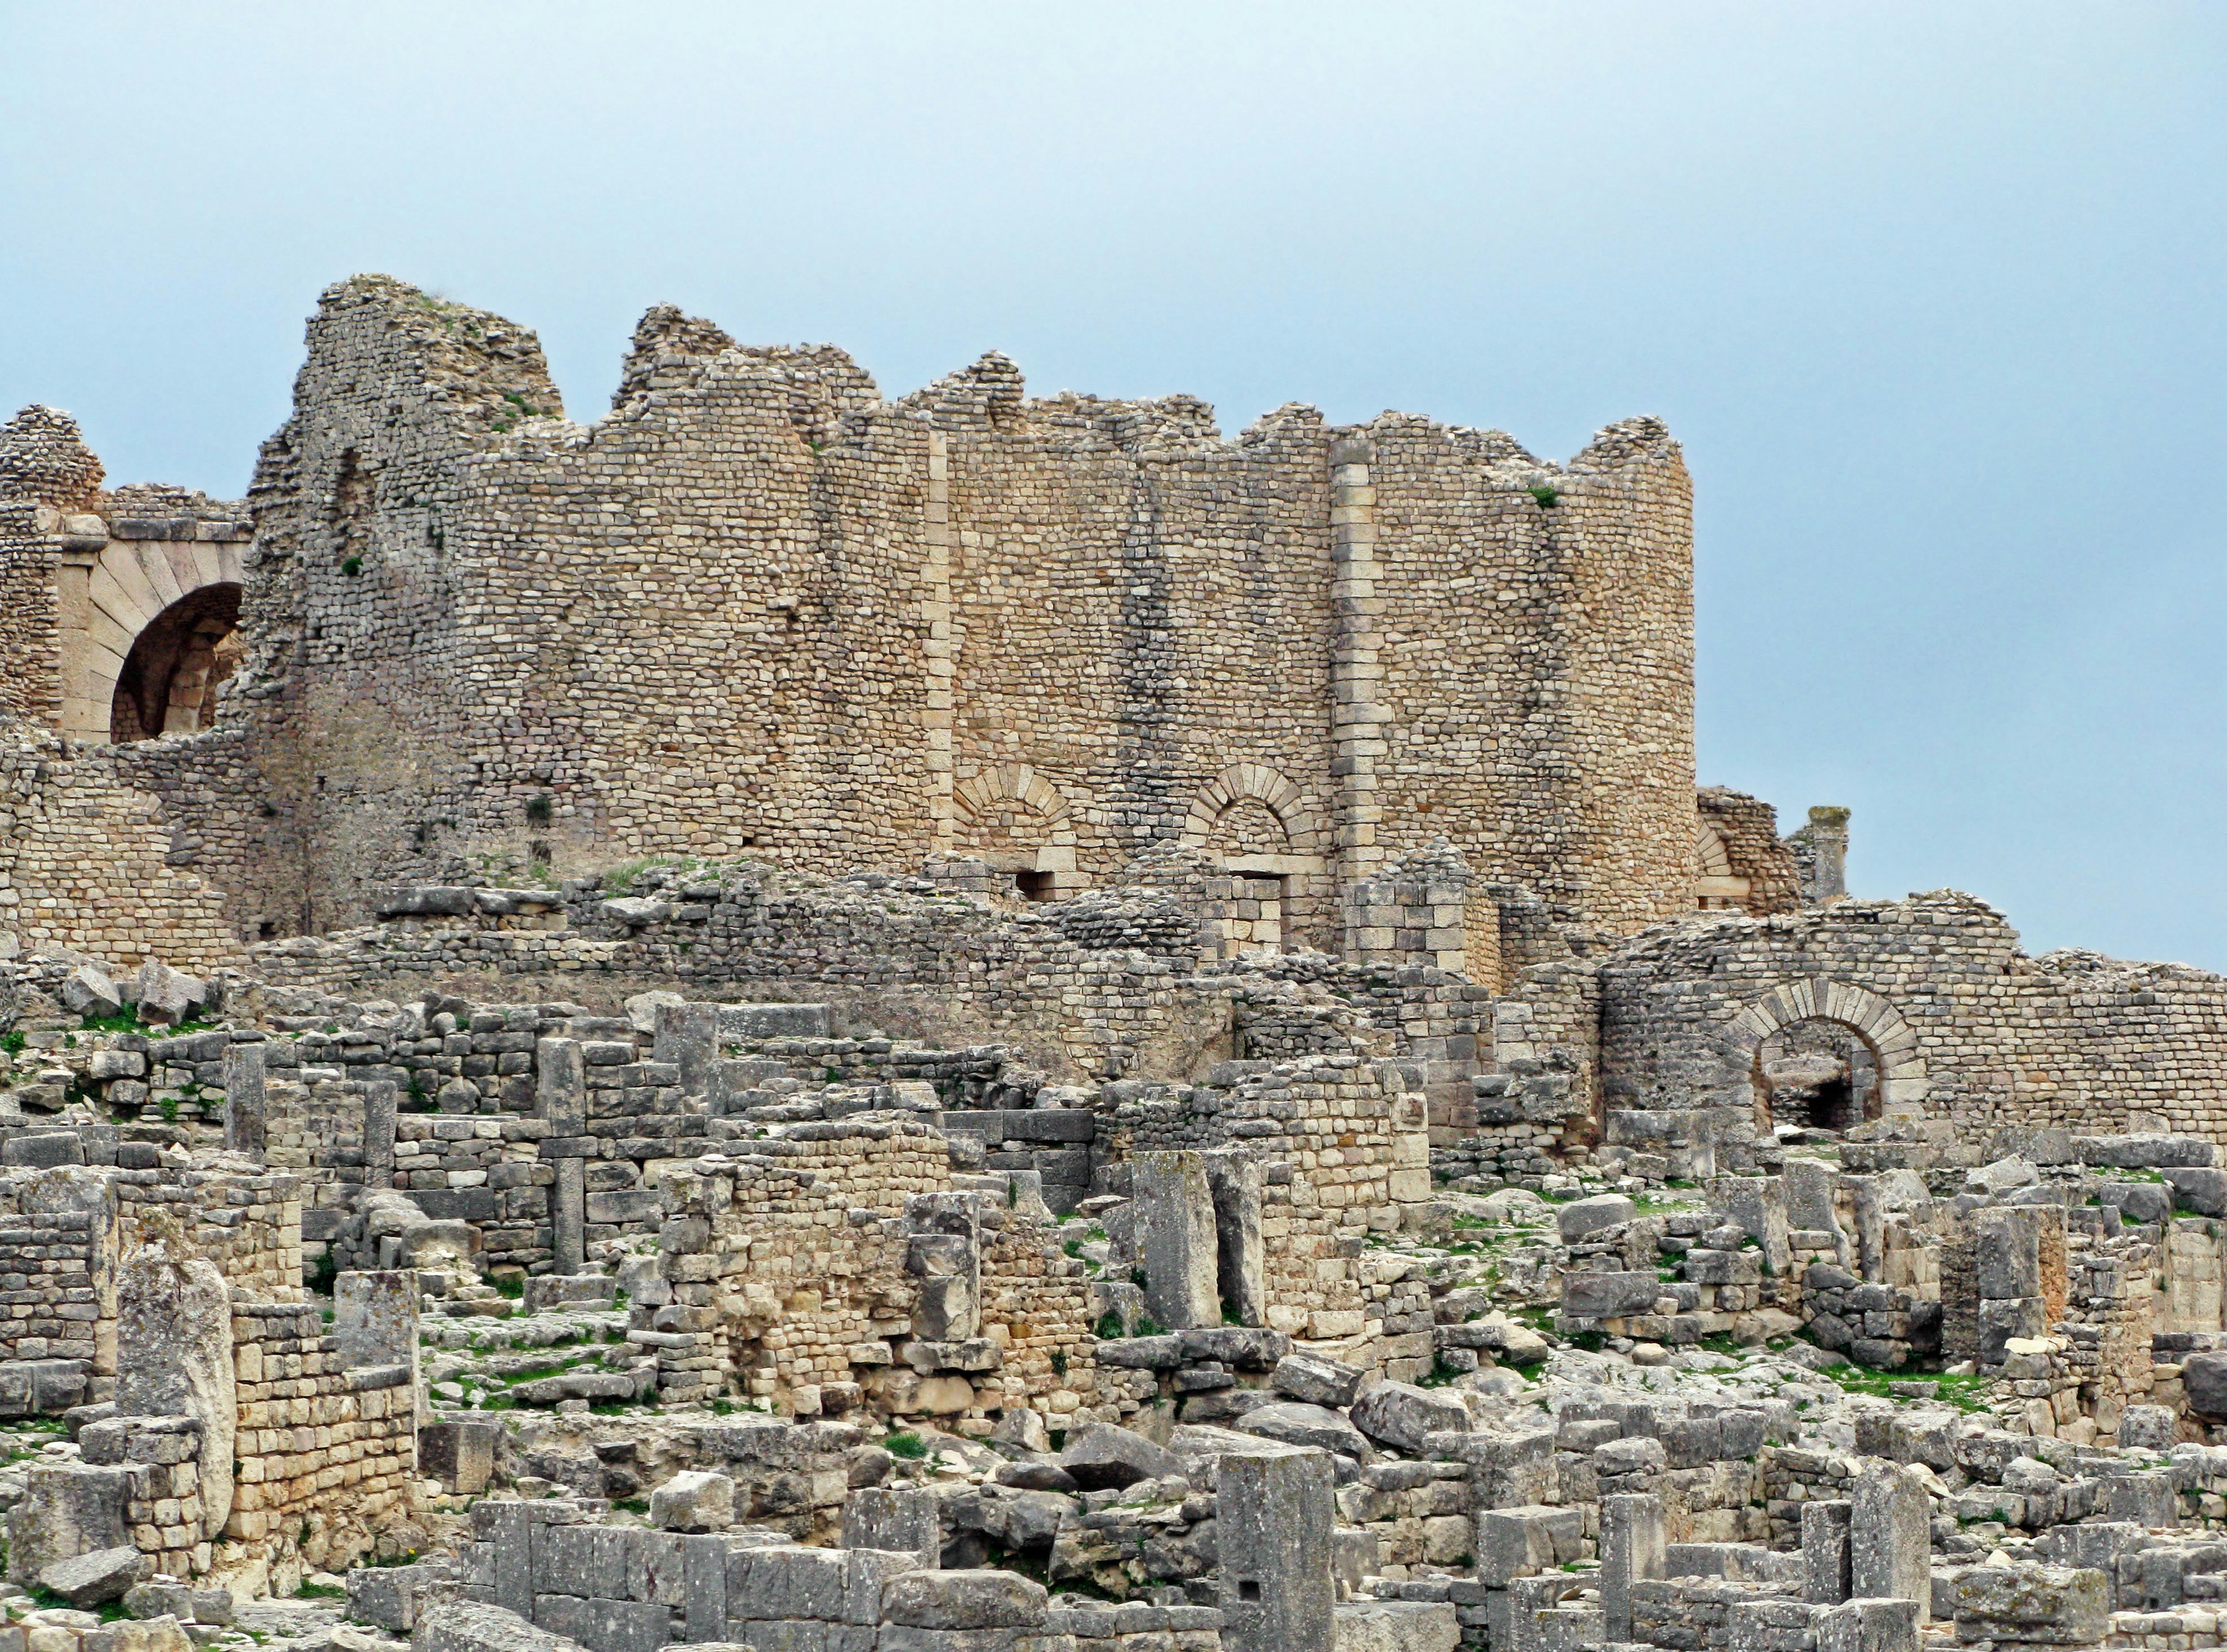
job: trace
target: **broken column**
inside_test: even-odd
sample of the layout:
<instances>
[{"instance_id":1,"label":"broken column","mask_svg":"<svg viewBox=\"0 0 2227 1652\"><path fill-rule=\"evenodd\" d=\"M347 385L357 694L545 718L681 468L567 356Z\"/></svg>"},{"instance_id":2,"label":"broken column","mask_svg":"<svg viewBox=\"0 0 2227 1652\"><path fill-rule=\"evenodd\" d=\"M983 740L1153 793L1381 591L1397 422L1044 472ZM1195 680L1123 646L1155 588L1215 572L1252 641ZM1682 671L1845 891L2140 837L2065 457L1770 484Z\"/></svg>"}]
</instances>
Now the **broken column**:
<instances>
[{"instance_id":1,"label":"broken column","mask_svg":"<svg viewBox=\"0 0 2227 1652\"><path fill-rule=\"evenodd\" d=\"M344 1272L336 1276L334 1286L334 1329L345 1368L399 1366L406 1367L413 1394L418 1380L419 1348L417 1278L414 1271Z\"/></svg>"},{"instance_id":2,"label":"broken column","mask_svg":"<svg viewBox=\"0 0 2227 1652\"><path fill-rule=\"evenodd\" d=\"M1605 1623L1605 1639L1611 1642L1627 1642L1632 1640L1631 1587L1635 1581L1663 1578L1666 1574L1667 1536L1662 1499L1654 1494L1614 1494L1600 1499L1600 1600Z\"/></svg>"},{"instance_id":3,"label":"broken column","mask_svg":"<svg viewBox=\"0 0 2227 1652\"><path fill-rule=\"evenodd\" d=\"M1149 1151L1136 1156L1133 1183L1138 1209L1139 1246L1144 1260L1146 1312L1165 1329L1178 1330L1221 1324L1216 1206L1203 1154L1192 1151Z\"/></svg>"},{"instance_id":4,"label":"broken column","mask_svg":"<svg viewBox=\"0 0 2227 1652\"><path fill-rule=\"evenodd\" d=\"M157 1236L132 1251L118 1271L118 1303L117 1415L120 1418L187 1417L199 1426L198 1483L203 1539L213 1540L222 1531L232 1508L237 1413L230 1291L219 1270L205 1258L182 1251L175 1239Z\"/></svg>"},{"instance_id":5,"label":"broken column","mask_svg":"<svg viewBox=\"0 0 2227 1652\"><path fill-rule=\"evenodd\" d=\"M1918 1603L1919 1623L1929 1621L1930 1591L1930 1501L1921 1482L1911 1472L1884 1459L1871 1459L1854 1480L1850 1521L1850 1598L1911 1599Z\"/></svg>"},{"instance_id":6,"label":"broken column","mask_svg":"<svg viewBox=\"0 0 2227 1652\"><path fill-rule=\"evenodd\" d=\"M578 1040L546 1036L536 1043L537 1115L548 1122L549 1132L540 1144L540 1156L554 1162L555 1177L549 1197L553 1271L566 1274L579 1272L585 1266L585 1204L584 1158L587 1148L587 1103L584 1058Z\"/></svg>"},{"instance_id":7,"label":"broken column","mask_svg":"<svg viewBox=\"0 0 2227 1652\"><path fill-rule=\"evenodd\" d=\"M226 1099L224 1120L226 1149L246 1154L261 1162L267 1148L266 1050L258 1034L256 1041L246 1041L237 1033L222 1052L221 1074Z\"/></svg>"},{"instance_id":8,"label":"broken column","mask_svg":"<svg viewBox=\"0 0 2227 1652\"><path fill-rule=\"evenodd\" d=\"M1204 1155L1213 1206L1216 1236L1218 1292L1221 1303L1244 1326L1265 1325L1267 1307L1261 1223L1265 1168L1257 1158L1241 1151L1219 1151Z\"/></svg>"},{"instance_id":9,"label":"broken column","mask_svg":"<svg viewBox=\"0 0 2227 1652\"><path fill-rule=\"evenodd\" d=\"M1852 1505L1847 1501L1811 1501L1802 1504L1801 1540L1805 1567L1805 1599L1814 1604L1835 1605L1850 1598L1852 1582L1850 1548Z\"/></svg>"},{"instance_id":10,"label":"broken column","mask_svg":"<svg viewBox=\"0 0 2227 1652\"><path fill-rule=\"evenodd\" d=\"M653 1059L677 1067L681 1094L688 1098L708 1097L718 1085L718 1005L709 1002L664 1003L656 1007Z\"/></svg>"},{"instance_id":11,"label":"broken column","mask_svg":"<svg viewBox=\"0 0 2227 1652\"><path fill-rule=\"evenodd\" d=\"M930 1194L908 1199L905 1215L912 1229L907 1247L906 1272L919 1283L913 1323L915 1337L926 1343L954 1343L972 1340L979 1333L980 1247L976 1207L968 1196Z\"/></svg>"},{"instance_id":12,"label":"broken column","mask_svg":"<svg viewBox=\"0 0 2227 1652\"><path fill-rule=\"evenodd\" d=\"M1224 1652L1331 1652L1335 1594L1330 1567L1335 1479L1329 1454L1313 1448L1293 1448L1271 1452L1224 1456L1218 1469L1218 1533Z\"/></svg>"}]
</instances>

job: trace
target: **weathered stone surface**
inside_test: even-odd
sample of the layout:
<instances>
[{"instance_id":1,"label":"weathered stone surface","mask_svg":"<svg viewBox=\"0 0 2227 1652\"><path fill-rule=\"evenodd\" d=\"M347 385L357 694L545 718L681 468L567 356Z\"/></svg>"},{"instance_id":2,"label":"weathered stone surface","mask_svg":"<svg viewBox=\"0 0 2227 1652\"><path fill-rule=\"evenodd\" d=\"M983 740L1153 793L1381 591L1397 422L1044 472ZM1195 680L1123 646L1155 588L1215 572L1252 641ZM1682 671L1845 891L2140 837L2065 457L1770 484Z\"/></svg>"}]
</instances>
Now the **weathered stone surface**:
<instances>
[{"instance_id":1,"label":"weathered stone surface","mask_svg":"<svg viewBox=\"0 0 2227 1652\"><path fill-rule=\"evenodd\" d=\"M1601 1229L1633 1221L1637 1211L1631 1199L1621 1194L1605 1194L1573 1201L1555 1208L1556 1224L1566 1245Z\"/></svg>"},{"instance_id":2,"label":"weathered stone surface","mask_svg":"<svg viewBox=\"0 0 2227 1652\"><path fill-rule=\"evenodd\" d=\"M1058 1464L1082 1490L1125 1488L1140 1480L1182 1474L1183 1460L1133 1431L1108 1424L1092 1423L1071 1432L1057 1459Z\"/></svg>"},{"instance_id":3,"label":"weathered stone surface","mask_svg":"<svg viewBox=\"0 0 2227 1652\"><path fill-rule=\"evenodd\" d=\"M1662 1283L1655 1273L1635 1271L1564 1275L1561 1280L1561 1311L1573 1317L1590 1318L1623 1317L1652 1312L1656 1298L1666 1292Z\"/></svg>"},{"instance_id":4,"label":"weathered stone surface","mask_svg":"<svg viewBox=\"0 0 2227 1652\"><path fill-rule=\"evenodd\" d=\"M52 1561L41 1567L36 1575L38 1585L66 1598L72 1606L83 1610L122 1598L131 1586L152 1571L147 1558L135 1547L125 1545Z\"/></svg>"},{"instance_id":5,"label":"weathered stone surface","mask_svg":"<svg viewBox=\"0 0 2227 1652\"><path fill-rule=\"evenodd\" d=\"M658 1529L686 1532L722 1531L734 1521L735 1480L724 1474L703 1470L684 1470L671 1477L651 1493L650 1521Z\"/></svg>"},{"instance_id":6,"label":"weathered stone surface","mask_svg":"<svg viewBox=\"0 0 2227 1652\"><path fill-rule=\"evenodd\" d=\"M2188 1409L2207 1417L2227 1418L2227 1353L2198 1353L2189 1355L2182 1363L2181 1378Z\"/></svg>"},{"instance_id":7,"label":"weathered stone surface","mask_svg":"<svg viewBox=\"0 0 2227 1652\"><path fill-rule=\"evenodd\" d=\"M1349 1413L1351 1423L1371 1438L1407 1452L1420 1452L1426 1437L1433 1432L1463 1432L1471 1426L1468 1409L1450 1392L1428 1390L1404 1382L1384 1382L1369 1390L1352 1403Z\"/></svg>"},{"instance_id":8,"label":"weathered stone surface","mask_svg":"<svg viewBox=\"0 0 2227 1652\"><path fill-rule=\"evenodd\" d=\"M1343 1416L1325 1407L1298 1402L1283 1402L1251 1409L1235 1421L1237 1430L1289 1445L1313 1447L1362 1459L1370 1454L1367 1438Z\"/></svg>"},{"instance_id":9,"label":"weathered stone surface","mask_svg":"<svg viewBox=\"0 0 2227 1652\"><path fill-rule=\"evenodd\" d=\"M1318 1406L1340 1407L1352 1404L1364 1373L1361 1368L1311 1353L1292 1353L1278 1362L1271 1381L1276 1391L1295 1400Z\"/></svg>"},{"instance_id":10,"label":"weathered stone surface","mask_svg":"<svg viewBox=\"0 0 2227 1652\"><path fill-rule=\"evenodd\" d=\"M883 1621L904 1627L954 1630L1031 1627L1043 1623L1049 1597L1043 1586L1011 1572L986 1569L904 1572L887 1579L882 1589Z\"/></svg>"},{"instance_id":11,"label":"weathered stone surface","mask_svg":"<svg viewBox=\"0 0 2227 1652\"><path fill-rule=\"evenodd\" d=\"M231 1509L235 1438L238 1424L230 1291L222 1275L210 1262L196 1255L175 1253L172 1241L155 1238L130 1254L118 1270L118 1414L124 1417L189 1416L200 1426L199 1478L202 1534L213 1538L222 1530Z\"/></svg>"},{"instance_id":12,"label":"weathered stone surface","mask_svg":"<svg viewBox=\"0 0 2227 1652\"><path fill-rule=\"evenodd\" d=\"M1955 1616L1960 1639L2090 1646L2103 1642L2109 1623L2108 1581L2099 1570L2026 1565L1976 1566L1963 1573L1954 1585Z\"/></svg>"},{"instance_id":13,"label":"weathered stone surface","mask_svg":"<svg viewBox=\"0 0 2227 1652\"><path fill-rule=\"evenodd\" d=\"M1455 1652L1460 1642L1460 1626L1455 1607L1448 1603L1390 1601L1356 1601L1338 1604L1333 1609L1333 1652Z\"/></svg>"}]
</instances>

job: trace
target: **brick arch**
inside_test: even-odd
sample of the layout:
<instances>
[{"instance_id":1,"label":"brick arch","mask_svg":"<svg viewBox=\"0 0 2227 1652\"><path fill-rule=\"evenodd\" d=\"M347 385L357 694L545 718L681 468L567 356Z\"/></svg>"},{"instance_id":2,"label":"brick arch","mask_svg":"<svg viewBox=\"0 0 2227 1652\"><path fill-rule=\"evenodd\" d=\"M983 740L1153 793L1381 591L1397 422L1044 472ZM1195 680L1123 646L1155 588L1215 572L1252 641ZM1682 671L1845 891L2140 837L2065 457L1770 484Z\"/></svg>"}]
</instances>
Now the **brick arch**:
<instances>
[{"instance_id":1,"label":"brick arch","mask_svg":"<svg viewBox=\"0 0 2227 1652\"><path fill-rule=\"evenodd\" d=\"M1325 852L1324 836L1318 811L1293 781L1276 769L1258 763L1241 762L1226 769L1198 793L1188 809L1183 837L1185 843L1195 847L1211 848L1216 825L1225 814L1249 802L1262 805L1273 815L1284 830L1291 856L1320 856Z\"/></svg>"},{"instance_id":2,"label":"brick arch","mask_svg":"<svg viewBox=\"0 0 2227 1652\"><path fill-rule=\"evenodd\" d=\"M117 689L135 646L165 616L222 594L213 588L243 584L239 542L112 539L99 552L76 560L65 569L61 631L63 698L62 733L89 743L109 743Z\"/></svg>"},{"instance_id":3,"label":"brick arch","mask_svg":"<svg viewBox=\"0 0 2227 1652\"><path fill-rule=\"evenodd\" d=\"M1817 978L1783 985L1743 1008L1725 1030L1720 1043L1727 1060L1746 1081L1762 1042L1774 1032L1800 1022L1821 1018L1848 1027L1870 1044L1879 1062L1881 1108L1888 1113L1921 1107L1928 1094L1928 1075L1916 1032L1892 1004L1875 992L1852 984Z\"/></svg>"},{"instance_id":4,"label":"brick arch","mask_svg":"<svg viewBox=\"0 0 2227 1652\"><path fill-rule=\"evenodd\" d=\"M985 770L959 782L954 788L954 851L1014 876L1018 890L1031 900L1065 899L1084 887L1077 860L1075 815L1067 799L1055 784L1027 764L1008 764Z\"/></svg>"}]
</instances>

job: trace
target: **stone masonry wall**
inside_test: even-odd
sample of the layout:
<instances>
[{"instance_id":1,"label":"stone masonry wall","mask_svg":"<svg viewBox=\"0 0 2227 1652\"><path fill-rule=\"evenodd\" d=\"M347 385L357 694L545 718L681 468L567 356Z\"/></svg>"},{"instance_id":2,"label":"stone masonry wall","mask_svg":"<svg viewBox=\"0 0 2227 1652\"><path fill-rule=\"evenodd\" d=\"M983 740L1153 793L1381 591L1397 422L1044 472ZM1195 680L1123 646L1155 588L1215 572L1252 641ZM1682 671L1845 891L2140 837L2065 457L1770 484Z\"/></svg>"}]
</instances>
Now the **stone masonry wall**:
<instances>
[{"instance_id":1,"label":"stone masonry wall","mask_svg":"<svg viewBox=\"0 0 2227 1652\"><path fill-rule=\"evenodd\" d=\"M2179 965L2126 963L2069 950L2028 958L2002 916L1971 896L1945 891L1894 903L1847 901L1826 909L1759 920L1731 916L1657 933L1625 948L1601 966L1603 1060L1610 1107L1752 1109L1751 1049L1729 1040L1736 1017L1773 995L1818 980L1860 985L1876 1041L1888 1025L1923 1076L1898 1091L1889 1065L1888 1100L1968 1127L2048 1123L2095 1134L2126 1133L2143 1114L2175 1132L2227 1140L2227 980Z\"/></svg>"}]
</instances>

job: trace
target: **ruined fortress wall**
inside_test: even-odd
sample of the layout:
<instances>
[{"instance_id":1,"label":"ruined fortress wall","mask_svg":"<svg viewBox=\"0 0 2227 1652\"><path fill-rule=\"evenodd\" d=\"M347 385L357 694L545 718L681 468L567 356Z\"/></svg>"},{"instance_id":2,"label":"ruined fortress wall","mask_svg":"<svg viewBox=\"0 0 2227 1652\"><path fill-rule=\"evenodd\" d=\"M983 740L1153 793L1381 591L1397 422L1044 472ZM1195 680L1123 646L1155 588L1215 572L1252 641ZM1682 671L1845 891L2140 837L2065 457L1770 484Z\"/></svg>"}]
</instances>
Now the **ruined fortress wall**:
<instances>
[{"instance_id":1,"label":"ruined fortress wall","mask_svg":"<svg viewBox=\"0 0 2227 1652\"><path fill-rule=\"evenodd\" d=\"M1655 934L1608 960L1601 968L1604 1083L1609 1108L1739 1107L1751 1105L1752 1046L1736 1035L1807 1015L1822 992L1885 1054L1890 1102L1967 1126L2058 1125L2095 1134L2134 1130L2138 1113L2161 1117L2173 1131L2227 1141L2227 979L2181 966L2128 963L2069 951L2028 958L2003 916L1969 896L1943 891L1898 903L1845 902L1826 909L1762 920L1732 917Z\"/></svg>"},{"instance_id":2,"label":"ruined fortress wall","mask_svg":"<svg viewBox=\"0 0 2227 1652\"><path fill-rule=\"evenodd\" d=\"M1490 879L1539 885L1559 913L1623 929L1677 909L1691 883L1690 590L1683 469L1659 425L1615 426L1568 471L1534 466L1567 495L1555 525L1498 462L1507 440L1394 419L1375 507L1385 515L1380 597L1334 591L1333 518L1330 436L1311 409L1284 408L1227 443L1196 402L1031 401L999 357L890 405L839 351L737 349L710 326L656 311L642 324L615 413L590 428L564 424L530 333L380 277L357 277L325 295L289 424L266 447L255 488L243 724L301 853L266 857L265 878L297 877L308 929L360 919L377 887L472 867L497 880L659 854L727 858L745 851L836 871L911 864L935 850L989 852L1002 870L1050 872L1056 893L1107 878L1150 842L1188 837L1222 852L1277 858L1289 939L1337 945L1339 850L1452 839ZM1381 689L1360 660L1378 604L1390 629ZM1356 785L1356 755L1383 776L1381 802ZM1360 730L1337 728L1337 707L1371 695Z\"/></svg>"},{"instance_id":3,"label":"ruined fortress wall","mask_svg":"<svg viewBox=\"0 0 2227 1652\"><path fill-rule=\"evenodd\" d=\"M1463 852L1480 883L1521 883L1544 899L1554 917L1623 931L1675 917L1690 905L1693 799L1691 489L1678 448L1658 422L1642 418L1608 428L1567 468L1542 464L1499 432L1455 429L1389 413L1368 426L1382 580L1385 705L1393 720L1390 753L1380 762L1378 845L1395 854L1444 836Z\"/></svg>"},{"instance_id":4,"label":"ruined fortress wall","mask_svg":"<svg viewBox=\"0 0 2227 1652\"><path fill-rule=\"evenodd\" d=\"M93 749L65 757L63 742L33 724L0 726L0 928L14 931L26 947L50 942L86 953L118 970L135 966L151 953L188 970L205 970L243 959L242 932L256 933L212 874L247 882L261 814L237 742L212 735L175 745ZM181 806L166 809L166 794Z\"/></svg>"}]
</instances>

